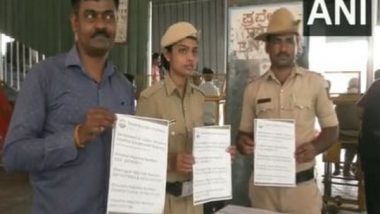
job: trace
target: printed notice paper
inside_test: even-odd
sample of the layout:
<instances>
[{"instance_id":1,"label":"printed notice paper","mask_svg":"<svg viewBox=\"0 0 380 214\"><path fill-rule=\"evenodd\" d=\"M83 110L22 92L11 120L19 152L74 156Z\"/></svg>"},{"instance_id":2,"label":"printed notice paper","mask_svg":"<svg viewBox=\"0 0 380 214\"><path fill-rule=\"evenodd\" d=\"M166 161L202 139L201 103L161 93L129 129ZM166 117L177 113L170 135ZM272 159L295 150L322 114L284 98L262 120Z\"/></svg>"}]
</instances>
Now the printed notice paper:
<instances>
[{"instance_id":1,"label":"printed notice paper","mask_svg":"<svg viewBox=\"0 0 380 214\"><path fill-rule=\"evenodd\" d=\"M193 199L195 205L213 201L232 199L231 168L231 156L226 150L230 145L230 126L206 126L204 127L200 127L194 128L193 137L194 140L193 145L193 152L195 160L195 164L193 166Z\"/></svg>"},{"instance_id":2,"label":"printed notice paper","mask_svg":"<svg viewBox=\"0 0 380 214\"><path fill-rule=\"evenodd\" d=\"M116 213L120 214L125 213L162 213L164 209L166 178L168 140L168 131L169 121L118 114L115 126L113 130L110 171L108 201L107 214L111 214Z\"/></svg>"},{"instance_id":3,"label":"printed notice paper","mask_svg":"<svg viewBox=\"0 0 380 214\"><path fill-rule=\"evenodd\" d=\"M254 124L255 149L254 156L254 185L263 186L293 187L295 186L296 164L294 155L295 149L295 125L294 120L277 120L255 119Z\"/></svg>"}]
</instances>

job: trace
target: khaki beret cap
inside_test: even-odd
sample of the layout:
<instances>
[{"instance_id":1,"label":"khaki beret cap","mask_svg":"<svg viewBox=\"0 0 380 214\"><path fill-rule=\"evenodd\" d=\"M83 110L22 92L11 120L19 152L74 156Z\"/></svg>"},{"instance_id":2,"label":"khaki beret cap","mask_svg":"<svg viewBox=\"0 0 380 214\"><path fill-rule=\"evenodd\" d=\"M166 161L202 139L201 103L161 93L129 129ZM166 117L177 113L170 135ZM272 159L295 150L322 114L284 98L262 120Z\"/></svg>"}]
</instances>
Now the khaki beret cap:
<instances>
[{"instance_id":1,"label":"khaki beret cap","mask_svg":"<svg viewBox=\"0 0 380 214\"><path fill-rule=\"evenodd\" d=\"M164 34L161 39L161 48L164 48L174 44L177 42L190 36L197 38L198 38L198 32L195 27L191 24L187 22L178 22L168 27L168 28Z\"/></svg>"}]
</instances>

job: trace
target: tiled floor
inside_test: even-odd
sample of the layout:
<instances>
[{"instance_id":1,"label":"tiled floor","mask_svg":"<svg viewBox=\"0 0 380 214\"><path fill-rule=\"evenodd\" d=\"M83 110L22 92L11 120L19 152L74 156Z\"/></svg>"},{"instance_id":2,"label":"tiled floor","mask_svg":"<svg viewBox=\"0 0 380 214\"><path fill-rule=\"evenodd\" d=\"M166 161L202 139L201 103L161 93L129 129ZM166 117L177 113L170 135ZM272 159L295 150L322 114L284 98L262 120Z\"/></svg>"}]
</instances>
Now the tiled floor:
<instances>
[{"instance_id":1,"label":"tiled floor","mask_svg":"<svg viewBox=\"0 0 380 214\"><path fill-rule=\"evenodd\" d=\"M32 195L32 190L28 182L27 176L24 174L14 174L10 175L5 173L3 169L0 166L0 214L26 214L31 213L30 209L31 205ZM356 197L356 187L339 186L337 185L332 187L332 195L340 195L343 197L352 198ZM322 176L324 171L324 165L322 162L320 157L318 157L317 165L318 177L320 185L321 192L323 192ZM329 214L339 213L340 214L364 214L367 212L363 212L341 211L336 212L331 208L334 206L330 206Z\"/></svg>"},{"instance_id":2,"label":"tiled floor","mask_svg":"<svg viewBox=\"0 0 380 214\"><path fill-rule=\"evenodd\" d=\"M26 214L31 213L31 209L32 191L30 185L29 185L27 176L24 174L14 174L10 175L5 173L2 167L0 167L0 214Z\"/></svg>"}]
</instances>

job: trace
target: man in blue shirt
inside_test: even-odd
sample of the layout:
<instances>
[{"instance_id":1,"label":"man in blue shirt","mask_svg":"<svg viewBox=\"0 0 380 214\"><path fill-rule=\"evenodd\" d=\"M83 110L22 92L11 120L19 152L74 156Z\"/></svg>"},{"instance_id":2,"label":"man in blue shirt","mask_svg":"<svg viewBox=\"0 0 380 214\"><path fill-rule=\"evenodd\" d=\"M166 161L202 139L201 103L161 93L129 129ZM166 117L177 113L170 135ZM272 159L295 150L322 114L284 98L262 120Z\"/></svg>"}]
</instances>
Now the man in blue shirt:
<instances>
[{"instance_id":1,"label":"man in blue shirt","mask_svg":"<svg viewBox=\"0 0 380 214\"><path fill-rule=\"evenodd\" d=\"M4 151L4 163L7 171L25 171L30 173L30 178L34 192L33 213L54 213L103 214L106 210L112 125L115 120L115 113L133 114L134 110L134 102L133 87L115 68L107 59L108 52L113 45L116 25L115 20L115 13L118 6L118 0L72 0L72 14L70 19L76 42L74 46L68 53L49 58L33 67L26 79L18 96L6 141Z\"/></svg>"}]
</instances>

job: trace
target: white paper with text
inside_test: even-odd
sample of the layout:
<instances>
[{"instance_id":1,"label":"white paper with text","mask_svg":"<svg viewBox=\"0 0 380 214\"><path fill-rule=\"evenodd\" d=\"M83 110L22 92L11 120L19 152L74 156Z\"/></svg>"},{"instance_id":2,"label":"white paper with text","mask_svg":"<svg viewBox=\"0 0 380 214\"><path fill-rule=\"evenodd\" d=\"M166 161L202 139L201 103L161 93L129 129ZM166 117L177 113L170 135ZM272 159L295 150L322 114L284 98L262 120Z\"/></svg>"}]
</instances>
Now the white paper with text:
<instances>
[{"instance_id":1,"label":"white paper with text","mask_svg":"<svg viewBox=\"0 0 380 214\"><path fill-rule=\"evenodd\" d=\"M134 116L117 114L117 119L113 130L110 171L107 214L118 213L162 213L165 201L165 195L167 160L168 142L168 121Z\"/></svg>"},{"instance_id":2,"label":"white paper with text","mask_svg":"<svg viewBox=\"0 0 380 214\"><path fill-rule=\"evenodd\" d=\"M295 124L294 120L279 120L255 119L254 124L255 149L254 154L254 181L255 185L262 186L293 187L296 185L296 164L294 155L295 149Z\"/></svg>"},{"instance_id":3,"label":"white paper with text","mask_svg":"<svg viewBox=\"0 0 380 214\"><path fill-rule=\"evenodd\" d=\"M195 160L195 163L193 167L193 199L195 205L212 201L227 200L232 198L231 169L231 156L226 150L230 145L231 142L230 137L230 126L207 126L201 127L194 128L193 137L194 140L193 145L193 152Z\"/></svg>"}]
</instances>

